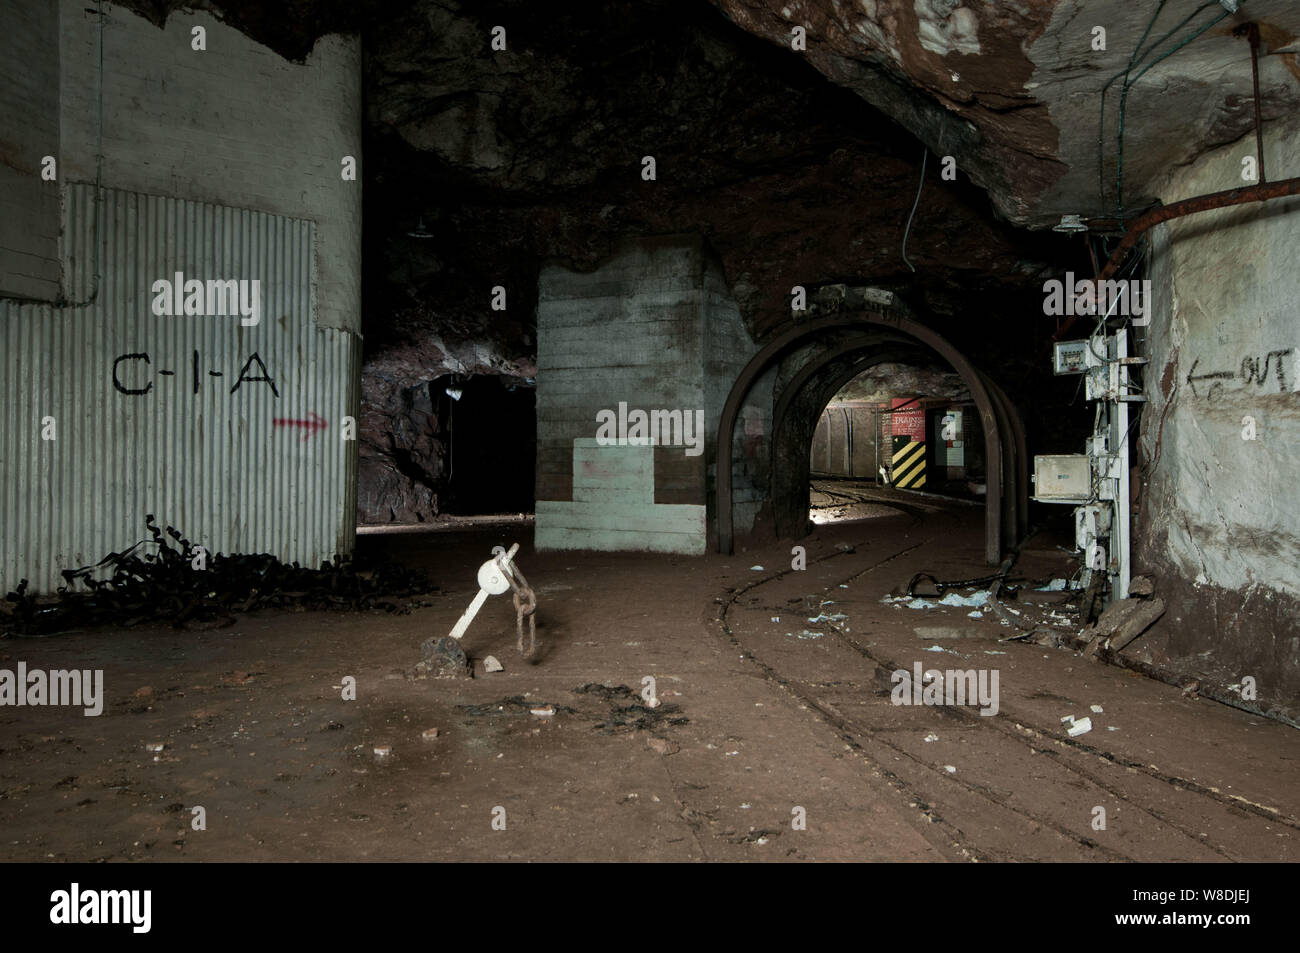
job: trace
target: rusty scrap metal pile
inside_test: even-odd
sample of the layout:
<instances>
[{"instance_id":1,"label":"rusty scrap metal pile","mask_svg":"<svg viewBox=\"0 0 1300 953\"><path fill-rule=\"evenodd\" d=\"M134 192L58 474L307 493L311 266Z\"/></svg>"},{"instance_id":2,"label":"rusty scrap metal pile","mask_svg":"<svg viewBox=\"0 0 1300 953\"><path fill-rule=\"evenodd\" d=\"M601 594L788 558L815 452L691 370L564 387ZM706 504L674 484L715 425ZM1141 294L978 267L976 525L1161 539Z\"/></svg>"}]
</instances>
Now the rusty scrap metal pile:
<instances>
[{"instance_id":1,"label":"rusty scrap metal pile","mask_svg":"<svg viewBox=\"0 0 1300 953\"><path fill-rule=\"evenodd\" d=\"M52 596L30 596L26 579L0 603L0 635L33 636L98 625L131 626L147 623L169 623L176 627L224 625L234 621L232 614L260 608L381 610L404 613L417 603L411 597L436 590L423 572L389 564L358 571L347 558L324 562L317 571L283 563L271 555L209 555L171 526L160 529L150 514L145 522L151 536L121 553L112 553L95 565L61 572L68 585Z\"/></svg>"}]
</instances>

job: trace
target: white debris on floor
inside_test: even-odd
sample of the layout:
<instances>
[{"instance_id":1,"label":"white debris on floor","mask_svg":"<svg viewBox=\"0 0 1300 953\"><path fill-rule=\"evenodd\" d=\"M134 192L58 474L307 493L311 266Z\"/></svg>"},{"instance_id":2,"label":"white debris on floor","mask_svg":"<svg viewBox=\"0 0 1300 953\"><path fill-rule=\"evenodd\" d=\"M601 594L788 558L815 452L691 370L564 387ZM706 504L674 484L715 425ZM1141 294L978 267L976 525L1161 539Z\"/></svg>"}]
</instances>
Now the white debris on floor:
<instances>
[{"instance_id":1,"label":"white debris on floor","mask_svg":"<svg viewBox=\"0 0 1300 953\"><path fill-rule=\"evenodd\" d=\"M839 621L849 618L845 613L834 613L828 614L823 612L814 617L807 618L809 623L818 623L832 621Z\"/></svg>"},{"instance_id":2,"label":"white debris on floor","mask_svg":"<svg viewBox=\"0 0 1300 953\"><path fill-rule=\"evenodd\" d=\"M1066 715L1061 720L1062 724L1067 726L1067 733L1072 737L1076 737L1080 735L1091 731L1093 726L1090 718L1086 718L1077 719L1072 715Z\"/></svg>"},{"instance_id":3,"label":"white debris on floor","mask_svg":"<svg viewBox=\"0 0 1300 953\"><path fill-rule=\"evenodd\" d=\"M990 594L990 590L977 590L971 596L962 596L955 592L948 592L942 598L938 600L938 604L948 606L975 607L983 606Z\"/></svg>"},{"instance_id":4,"label":"white debris on floor","mask_svg":"<svg viewBox=\"0 0 1300 953\"><path fill-rule=\"evenodd\" d=\"M976 591L966 597L956 592L949 592L937 599L932 597L886 596L881 599L882 603L916 610L933 608L937 606L962 607L981 609L989 599L990 591L986 589ZM983 616L973 612L969 615L977 618Z\"/></svg>"}]
</instances>

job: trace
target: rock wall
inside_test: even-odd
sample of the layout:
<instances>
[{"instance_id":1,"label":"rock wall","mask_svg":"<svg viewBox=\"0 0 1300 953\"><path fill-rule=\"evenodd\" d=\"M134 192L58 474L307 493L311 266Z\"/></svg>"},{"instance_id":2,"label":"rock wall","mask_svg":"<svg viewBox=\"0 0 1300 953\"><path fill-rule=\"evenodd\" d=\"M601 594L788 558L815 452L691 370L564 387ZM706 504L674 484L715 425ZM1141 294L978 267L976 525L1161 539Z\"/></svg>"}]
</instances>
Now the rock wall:
<instances>
[{"instance_id":1,"label":"rock wall","mask_svg":"<svg viewBox=\"0 0 1300 953\"><path fill-rule=\"evenodd\" d=\"M453 344L431 334L421 342L389 348L367 359L362 366L361 413L358 422L359 453L358 522L364 524L427 522L445 511L450 500L452 470L450 429L455 417L447 387L464 391L468 379L501 378L530 386L537 369L531 358L508 359L489 342Z\"/></svg>"},{"instance_id":2,"label":"rock wall","mask_svg":"<svg viewBox=\"0 0 1300 953\"><path fill-rule=\"evenodd\" d=\"M1300 241L1300 198L1202 213L1161 227L1154 236L1151 269L1156 308L1146 335L1150 358L1141 439L1145 483L1139 519L1136 569L1155 569L1169 610L1162 626L1166 652L1184 656L1201 654L1233 682L1246 673L1257 678L1262 698L1268 689L1300 694L1300 525L1295 474L1300 465L1300 330L1296 315L1300 285L1295 253ZM1241 157L1255 154L1251 136L1172 173L1163 191L1166 202L1243 185ZM1271 179L1299 175L1300 122L1265 128L1266 164Z\"/></svg>"}]
</instances>

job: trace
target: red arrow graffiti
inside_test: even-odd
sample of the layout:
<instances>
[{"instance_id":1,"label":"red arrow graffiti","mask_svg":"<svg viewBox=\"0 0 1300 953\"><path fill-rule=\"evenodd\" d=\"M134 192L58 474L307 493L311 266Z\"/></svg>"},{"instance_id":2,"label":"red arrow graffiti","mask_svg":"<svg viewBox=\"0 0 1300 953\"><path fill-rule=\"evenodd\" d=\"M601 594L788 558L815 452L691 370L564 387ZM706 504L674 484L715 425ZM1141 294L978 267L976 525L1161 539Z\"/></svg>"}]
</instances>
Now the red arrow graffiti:
<instances>
[{"instance_id":1,"label":"red arrow graffiti","mask_svg":"<svg viewBox=\"0 0 1300 953\"><path fill-rule=\"evenodd\" d=\"M325 429L328 425L326 420L311 412L306 419L282 418L273 418L273 425L277 427L284 426L304 428L302 440L307 440L318 431Z\"/></svg>"}]
</instances>

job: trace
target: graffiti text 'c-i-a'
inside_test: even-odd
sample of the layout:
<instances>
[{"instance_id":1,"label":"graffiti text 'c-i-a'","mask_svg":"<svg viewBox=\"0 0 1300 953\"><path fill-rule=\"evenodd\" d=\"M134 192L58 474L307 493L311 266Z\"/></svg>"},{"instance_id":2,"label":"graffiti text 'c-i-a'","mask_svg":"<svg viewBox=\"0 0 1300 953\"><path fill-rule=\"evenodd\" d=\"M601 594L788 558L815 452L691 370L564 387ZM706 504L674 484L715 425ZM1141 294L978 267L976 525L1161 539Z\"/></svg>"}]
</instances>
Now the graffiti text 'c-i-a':
<instances>
[{"instance_id":1,"label":"graffiti text 'c-i-a'","mask_svg":"<svg viewBox=\"0 0 1300 953\"><path fill-rule=\"evenodd\" d=\"M114 359L112 370L113 385L117 392L129 396L143 396L152 392L155 386L186 374L190 377L191 394L199 394L203 380L216 380L225 377L224 371L201 367L200 351L193 350L189 366L178 373L175 369L155 368L149 354L145 352L123 354ZM279 397L278 388L264 361L255 351L244 362L235 376L235 382L228 392L233 394L246 384L266 384L275 397Z\"/></svg>"}]
</instances>

